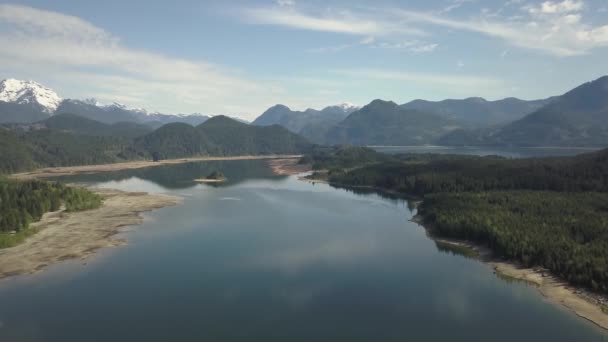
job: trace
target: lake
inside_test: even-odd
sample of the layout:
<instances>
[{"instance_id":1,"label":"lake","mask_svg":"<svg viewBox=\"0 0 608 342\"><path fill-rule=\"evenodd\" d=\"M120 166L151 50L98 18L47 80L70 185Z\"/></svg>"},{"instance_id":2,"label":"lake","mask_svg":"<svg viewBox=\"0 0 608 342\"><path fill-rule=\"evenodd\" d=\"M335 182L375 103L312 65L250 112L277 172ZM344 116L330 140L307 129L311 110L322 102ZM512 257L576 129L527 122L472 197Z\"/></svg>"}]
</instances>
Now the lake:
<instances>
[{"instance_id":1,"label":"lake","mask_svg":"<svg viewBox=\"0 0 608 342\"><path fill-rule=\"evenodd\" d=\"M83 175L64 179L103 187L174 194L185 198L182 205L146 213L144 225L124 230L129 245L104 250L88 260L66 261L35 275L16 277L0 281L0 341L422 341L600 341L608 336L605 332L561 307L546 302L536 289L524 283L501 280L483 263L441 250L427 237L423 228L410 221L413 212L405 201L384 198L376 194L358 194L324 185L299 181L295 176L274 176L263 161L231 161L183 164L94 175ZM229 180L219 185L197 184L191 180L207 174L219 169Z\"/></svg>"},{"instance_id":2,"label":"lake","mask_svg":"<svg viewBox=\"0 0 608 342\"><path fill-rule=\"evenodd\" d=\"M548 157L570 156L583 153L593 152L598 150L597 148L571 147L462 147L440 146L373 146L372 148L380 152L389 154L406 153L424 153L447 154L476 155L482 156L497 155L509 158Z\"/></svg>"}]
</instances>

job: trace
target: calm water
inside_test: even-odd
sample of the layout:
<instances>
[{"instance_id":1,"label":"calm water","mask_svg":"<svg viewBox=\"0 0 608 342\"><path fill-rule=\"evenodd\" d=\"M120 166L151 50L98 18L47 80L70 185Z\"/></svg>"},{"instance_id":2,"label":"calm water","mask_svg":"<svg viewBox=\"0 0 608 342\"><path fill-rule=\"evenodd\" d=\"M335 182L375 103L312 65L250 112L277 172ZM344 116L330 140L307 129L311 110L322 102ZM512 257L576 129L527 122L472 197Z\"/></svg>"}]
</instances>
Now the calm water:
<instances>
[{"instance_id":1,"label":"calm water","mask_svg":"<svg viewBox=\"0 0 608 342\"><path fill-rule=\"evenodd\" d=\"M506 147L501 148L483 147L459 147L437 146L375 146L374 149L380 152L392 154L401 153L427 153L450 154L478 155L482 156L493 155L498 155L510 158L520 158L550 156L570 156L578 154L592 152L598 150L595 148L541 147L514 147L510 148Z\"/></svg>"},{"instance_id":2,"label":"calm water","mask_svg":"<svg viewBox=\"0 0 608 342\"><path fill-rule=\"evenodd\" d=\"M219 163L196 163L80 177L70 179L106 187L167 193L181 196L185 199L182 205L145 214L145 224L123 233L130 245L104 250L90 260L65 262L36 275L13 278L0 282L0 341L414 341L504 341L523 340L546 341L600 341L606 337L601 330L561 308L546 302L534 288L522 283L508 283L497 278L488 267L477 261L440 251L420 227L408 221L412 215L407 203L374 195L360 195L323 185L300 182L294 177L272 176L263 161L234 161ZM229 177L229 183L218 186L195 184L191 180L217 168Z\"/></svg>"}]
</instances>

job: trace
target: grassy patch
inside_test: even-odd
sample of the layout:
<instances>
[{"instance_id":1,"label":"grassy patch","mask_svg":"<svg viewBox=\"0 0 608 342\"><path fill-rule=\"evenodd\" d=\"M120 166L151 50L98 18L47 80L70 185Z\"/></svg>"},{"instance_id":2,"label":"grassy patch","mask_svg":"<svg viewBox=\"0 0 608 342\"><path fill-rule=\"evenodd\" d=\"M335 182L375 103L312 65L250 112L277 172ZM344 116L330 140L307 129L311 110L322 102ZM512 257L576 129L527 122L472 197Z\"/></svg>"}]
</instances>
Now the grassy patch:
<instances>
[{"instance_id":1,"label":"grassy patch","mask_svg":"<svg viewBox=\"0 0 608 342\"><path fill-rule=\"evenodd\" d=\"M0 249L12 247L17 245L23 242L27 238L33 235L40 230L37 228L27 228L13 234L7 233L0 233Z\"/></svg>"}]
</instances>

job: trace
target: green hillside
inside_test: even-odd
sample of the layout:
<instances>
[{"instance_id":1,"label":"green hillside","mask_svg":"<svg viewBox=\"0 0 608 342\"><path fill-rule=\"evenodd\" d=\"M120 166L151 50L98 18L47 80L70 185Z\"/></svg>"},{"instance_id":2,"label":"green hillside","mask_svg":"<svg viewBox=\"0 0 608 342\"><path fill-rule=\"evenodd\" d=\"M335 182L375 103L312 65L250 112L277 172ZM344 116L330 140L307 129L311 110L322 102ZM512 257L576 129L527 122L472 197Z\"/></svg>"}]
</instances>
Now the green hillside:
<instances>
[{"instance_id":1,"label":"green hillside","mask_svg":"<svg viewBox=\"0 0 608 342\"><path fill-rule=\"evenodd\" d=\"M329 130L327 134L326 141L331 144L374 145L419 145L431 143L445 133L460 127L456 121L443 118L437 115L399 107L395 102L375 100L369 104L351 114L344 120Z\"/></svg>"}]
</instances>

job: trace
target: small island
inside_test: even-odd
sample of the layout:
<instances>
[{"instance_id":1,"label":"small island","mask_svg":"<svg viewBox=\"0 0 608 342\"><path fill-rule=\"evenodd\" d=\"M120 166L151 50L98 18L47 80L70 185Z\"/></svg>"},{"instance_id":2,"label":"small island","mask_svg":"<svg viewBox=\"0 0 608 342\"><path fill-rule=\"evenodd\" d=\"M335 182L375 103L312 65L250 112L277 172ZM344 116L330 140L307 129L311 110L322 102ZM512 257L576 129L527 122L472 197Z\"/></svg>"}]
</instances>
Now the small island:
<instances>
[{"instance_id":1,"label":"small island","mask_svg":"<svg viewBox=\"0 0 608 342\"><path fill-rule=\"evenodd\" d=\"M210 183L215 183L224 182L227 180L223 173L219 171L214 171L207 176L208 177L203 178L199 178L194 180L195 182Z\"/></svg>"}]
</instances>

